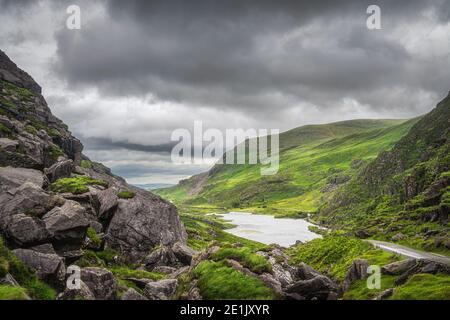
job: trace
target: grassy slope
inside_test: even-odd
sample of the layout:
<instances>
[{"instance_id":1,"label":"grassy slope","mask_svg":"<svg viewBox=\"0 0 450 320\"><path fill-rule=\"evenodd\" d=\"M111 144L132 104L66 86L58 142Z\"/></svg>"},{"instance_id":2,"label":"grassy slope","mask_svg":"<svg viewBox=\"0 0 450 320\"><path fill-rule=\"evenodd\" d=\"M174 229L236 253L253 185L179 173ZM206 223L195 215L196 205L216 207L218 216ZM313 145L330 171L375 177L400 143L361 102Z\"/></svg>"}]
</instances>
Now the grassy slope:
<instances>
[{"instance_id":1,"label":"grassy slope","mask_svg":"<svg viewBox=\"0 0 450 320\"><path fill-rule=\"evenodd\" d=\"M359 174L330 198L320 210L316 218L321 222L338 228L364 232L368 235L379 239L398 242L409 246L450 255L448 214L450 205L450 95L427 115L423 116L395 146L391 151L382 153Z\"/></svg>"},{"instance_id":2,"label":"grassy slope","mask_svg":"<svg viewBox=\"0 0 450 320\"><path fill-rule=\"evenodd\" d=\"M260 176L260 165L217 165L210 171L209 176L199 194L193 195L188 194L198 179L194 177L174 187L155 191L160 195L173 201L178 204L200 206L215 206L282 215L294 215L300 211L315 211L328 193L322 190L334 177L338 180L347 179L358 171L359 167L353 165L361 161L365 162L374 159L380 151L389 149L406 133L416 120L405 121L399 120L353 120L324 125L318 125L306 126L291 130L280 135L280 168L277 174L273 176Z\"/></svg>"}]
</instances>

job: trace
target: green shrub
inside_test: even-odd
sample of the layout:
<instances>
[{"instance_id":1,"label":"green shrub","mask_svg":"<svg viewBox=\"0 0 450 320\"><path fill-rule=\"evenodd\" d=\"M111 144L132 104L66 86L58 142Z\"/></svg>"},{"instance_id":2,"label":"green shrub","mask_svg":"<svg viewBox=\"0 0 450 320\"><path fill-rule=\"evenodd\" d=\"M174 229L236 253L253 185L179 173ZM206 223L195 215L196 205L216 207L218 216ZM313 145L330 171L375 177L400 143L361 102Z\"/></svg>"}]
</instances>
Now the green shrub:
<instances>
[{"instance_id":1,"label":"green shrub","mask_svg":"<svg viewBox=\"0 0 450 320\"><path fill-rule=\"evenodd\" d=\"M0 300L28 300L28 297L24 288L5 285L0 285Z\"/></svg>"},{"instance_id":2,"label":"green shrub","mask_svg":"<svg viewBox=\"0 0 450 320\"><path fill-rule=\"evenodd\" d=\"M29 90L25 88L19 87L11 83L5 81L1 81L3 86L6 90L8 94L14 94L18 95L21 99L28 100L29 100L35 96L36 95Z\"/></svg>"},{"instance_id":3,"label":"green shrub","mask_svg":"<svg viewBox=\"0 0 450 320\"><path fill-rule=\"evenodd\" d=\"M145 271L147 270L140 270L132 269L128 267L112 267L108 269L117 277L120 278L131 278L144 279L159 280L164 278L164 275L160 273Z\"/></svg>"},{"instance_id":4,"label":"green shrub","mask_svg":"<svg viewBox=\"0 0 450 320\"><path fill-rule=\"evenodd\" d=\"M212 259L216 261L227 259L233 259L238 261L245 267L256 273L271 272L271 264L262 256L258 255L254 253L248 248L244 247L245 248L222 248L220 249L212 255Z\"/></svg>"},{"instance_id":5,"label":"green shrub","mask_svg":"<svg viewBox=\"0 0 450 320\"><path fill-rule=\"evenodd\" d=\"M57 137L61 136L61 134L57 129L53 128L49 128L48 127L47 132L51 137Z\"/></svg>"},{"instance_id":6,"label":"green shrub","mask_svg":"<svg viewBox=\"0 0 450 320\"><path fill-rule=\"evenodd\" d=\"M226 266L222 262L203 261L194 269L194 274L198 279L198 284L202 297L213 300L220 299L238 299L242 300L246 299L253 300L266 300L275 298L274 293L258 279L244 274L230 267Z\"/></svg>"},{"instance_id":7,"label":"green shrub","mask_svg":"<svg viewBox=\"0 0 450 320\"><path fill-rule=\"evenodd\" d=\"M94 246L100 246L102 241L101 239L96 232L92 227L89 227L87 230L87 235L92 242Z\"/></svg>"},{"instance_id":8,"label":"green shrub","mask_svg":"<svg viewBox=\"0 0 450 320\"><path fill-rule=\"evenodd\" d=\"M92 169L93 167L93 163L91 161L87 160L82 160L81 163L81 167L87 169Z\"/></svg>"},{"instance_id":9,"label":"green shrub","mask_svg":"<svg viewBox=\"0 0 450 320\"><path fill-rule=\"evenodd\" d=\"M111 249L104 249L106 250L94 252L90 250L86 250L82 258L77 261L76 264L81 267L104 267L118 265L117 261L118 253Z\"/></svg>"},{"instance_id":10,"label":"green shrub","mask_svg":"<svg viewBox=\"0 0 450 320\"><path fill-rule=\"evenodd\" d=\"M28 125L25 127L25 131L33 135L36 135L38 131L37 130L34 126L30 125Z\"/></svg>"},{"instance_id":11,"label":"green shrub","mask_svg":"<svg viewBox=\"0 0 450 320\"><path fill-rule=\"evenodd\" d=\"M4 125L5 124L0 123L0 135L7 136L11 135L12 133L11 129L10 129Z\"/></svg>"},{"instance_id":12,"label":"green shrub","mask_svg":"<svg viewBox=\"0 0 450 320\"><path fill-rule=\"evenodd\" d=\"M97 180L87 176L77 176L70 178L65 178L59 179L52 184L50 188L53 192L64 193L81 194L89 191L88 186L95 185L103 186L108 188L108 183L102 180Z\"/></svg>"},{"instance_id":13,"label":"green shrub","mask_svg":"<svg viewBox=\"0 0 450 320\"><path fill-rule=\"evenodd\" d=\"M0 105L2 105L8 109L10 110L17 111L17 106L13 103L8 100L4 99L5 98L0 97Z\"/></svg>"},{"instance_id":14,"label":"green shrub","mask_svg":"<svg viewBox=\"0 0 450 320\"><path fill-rule=\"evenodd\" d=\"M352 283L349 289L344 293L343 298L345 300L370 300L376 297L380 294L386 289L393 288L395 285L396 276L382 275L380 281L381 279L381 284L380 289L369 289L367 286L367 280L358 280Z\"/></svg>"},{"instance_id":15,"label":"green shrub","mask_svg":"<svg viewBox=\"0 0 450 320\"><path fill-rule=\"evenodd\" d=\"M135 193L131 191L125 190L126 191L122 191L118 193L118 197L121 199L131 199L135 197Z\"/></svg>"},{"instance_id":16,"label":"green shrub","mask_svg":"<svg viewBox=\"0 0 450 320\"><path fill-rule=\"evenodd\" d=\"M57 157L59 157L64 155L64 153L59 147L55 146L49 146L51 147L47 148L46 152L54 162L55 161L59 158Z\"/></svg>"},{"instance_id":17,"label":"green shrub","mask_svg":"<svg viewBox=\"0 0 450 320\"><path fill-rule=\"evenodd\" d=\"M338 280L343 280L354 259L367 259L370 264L384 265L397 259L395 255L387 253L375 248L370 244L361 240L342 235L332 235L319 239L315 239L309 242L290 248L289 253L292 258L292 263L296 264L300 262L304 262L320 272L326 273Z\"/></svg>"}]
</instances>

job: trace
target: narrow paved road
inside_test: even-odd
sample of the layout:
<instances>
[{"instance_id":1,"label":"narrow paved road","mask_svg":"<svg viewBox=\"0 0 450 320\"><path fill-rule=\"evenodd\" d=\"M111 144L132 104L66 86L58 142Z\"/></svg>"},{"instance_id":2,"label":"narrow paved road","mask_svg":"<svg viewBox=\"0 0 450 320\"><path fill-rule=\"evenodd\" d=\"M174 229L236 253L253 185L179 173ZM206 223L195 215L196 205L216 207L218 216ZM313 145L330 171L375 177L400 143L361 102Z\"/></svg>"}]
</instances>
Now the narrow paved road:
<instances>
[{"instance_id":1,"label":"narrow paved road","mask_svg":"<svg viewBox=\"0 0 450 320\"><path fill-rule=\"evenodd\" d=\"M450 265L450 258L442 255L412 249L408 247L393 243L375 240L367 240L368 242L381 249L385 251L396 253L403 256L410 258L419 259L425 259L445 264Z\"/></svg>"}]
</instances>

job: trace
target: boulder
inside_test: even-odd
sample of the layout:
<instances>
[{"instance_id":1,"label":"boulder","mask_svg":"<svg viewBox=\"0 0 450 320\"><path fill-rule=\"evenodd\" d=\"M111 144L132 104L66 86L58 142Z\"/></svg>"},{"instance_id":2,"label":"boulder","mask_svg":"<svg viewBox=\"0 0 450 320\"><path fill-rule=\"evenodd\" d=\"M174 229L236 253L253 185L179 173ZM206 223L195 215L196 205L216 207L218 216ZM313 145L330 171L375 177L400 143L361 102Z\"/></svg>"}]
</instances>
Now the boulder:
<instances>
[{"instance_id":1,"label":"boulder","mask_svg":"<svg viewBox=\"0 0 450 320\"><path fill-rule=\"evenodd\" d=\"M99 219L103 221L108 220L112 217L118 204L118 195L117 197L118 191L114 188L109 188L103 191L99 191L96 195L98 203L98 210L97 215Z\"/></svg>"},{"instance_id":2,"label":"boulder","mask_svg":"<svg viewBox=\"0 0 450 320\"><path fill-rule=\"evenodd\" d=\"M73 162L71 159L67 160L60 161L54 164L50 167L44 169L44 172L51 183L61 178L67 178L71 176L74 167Z\"/></svg>"},{"instance_id":3,"label":"boulder","mask_svg":"<svg viewBox=\"0 0 450 320\"><path fill-rule=\"evenodd\" d=\"M179 262L185 265L190 265L193 257L197 254L197 252L183 243L179 242L177 242L172 246L172 250Z\"/></svg>"},{"instance_id":4,"label":"boulder","mask_svg":"<svg viewBox=\"0 0 450 320\"><path fill-rule=\"evenodd\" d=\"M329 299L331 293L338 293L338 287L332 280L325 276L320 275L308 280L300 280L291 285L286 288L286 293L291 294L296 294L310 300L312 299L325 300Z\"/></svg>"},{"instance_id":5,"label":"boulder","mask_svg":"<svg viewBox=\"0 0 450 320\"><path fill-rule=\"evenodd\" d=\"M121 299L122 300L148 300L147 298L142 295L134 289L133 288L129 288L123 295Z\"/></svg>"},{"instance_id":6,"label":"boulder","mask_svg":"<svg viewBox=\"0 0 450 320\"><path fill-rule=\"evenodd\" d=\"M381 269L382 273L388 275L400 275L404 273L415 266L417 264L417 260L415 259L405 259L405 260L394 262L384 266Z\"/></svg>"},{"instance_id":7,"label":"boulder","mask_svg":"<svg viewBox=\"0 0 450 320\"><path fill-rule=\"evenodd\" d=\"M150 282L145 286L144 293L147 298L151 300L169 300L176 291L179 282L175 279L166 279L155 282Z\"/></svg>"},{"instance_id":8,"label":"boulder","mask_svg":"<svg viewBox=\"0 0 450 320\"><path fill-rule=\"evenodd\" d=\"M312 279L321 274L308 265L302 262L298 265L298 266L296 270L296 277L301 280L307 280Z\"/></svg>"},{"instance_id":9,"label":"boulder","mask_svg":"<svg viewBox=\"0 0 450 320\"><path fill-rule=\"evenodd\" d=\"M9 167L0 167L0 190L5 191L16 188L20 186L26 182L32 183L39 187L43 187L46 180L44 176L41 171L36 170L32 169L19 168Z\"/></svg>"},{"instance_id":10,"label":"boulder","mask_svg":"<svg viewBox=\"0 0 450 320\"><path fill-rule=\"evenodd\" d=\"M366 279L368 275L367 271L369 266L369 264L367 260L363 259L357 259L352 262L352 264L347 272L346 276L343 283L343 289L344 291L348 290L349 287L352 282L358 280Z\"/></svg>"},{"instance_id":11,"label":"boulder","mask_svg":"<svg viewBox=\"0 0 450 320\"><path fill-rule=\"evenodd\" d=\"M55 254L46 254L31 250L27 249L17 249L12 251L22 262L31 268L35 270L39 278L43 280L53 284L59 286L64 282L66 271L63 259Z\"/></svg>"},{"instance_id":12,"label":"boulder","mask_svg":"<svg viewBox=\"0 0 450 320\"><path fill-rule=\"evenodd\" d=\"M94 295L95 299L100 300L113 300L116 298L117 288L117 283L112 273L108 270L101 268L87 267L89 268L81 268L81 279L87 286Z\"/></svg>"},{"instance_id":13,"label":"boulder","mask_svg":"<svg viewBox=\"0 0 450 320\"><path fill-rule=\"evenodd\" d=\"M43 244L31 247L28 249L42 253L49 254L56 254L55 250L54 249L52 244L50 243L46 243L44 244Z\"/></svg>"},{"instance_id":14,"label":"boulder","mask_svg":"<svg viewBox=\"0 0 450 320\"><path fill-rule=\"evenodd\" d=\"M89 222L87 218L85 209L77 203L68 199L63 206L55 208L42 217L47 229L53 236L55 249L66 251L79 249L82 245L85 239L86 231L89 226Z\"/></svg>"},{"instance_id":15,"label":"boulder","mask_svg":"<svg viewBox=\"0 0 450 320\"><path fill-rule=\"evenodd\" d=\"M26 182L19 187L0 194L0 226L1 224L1 220L18 213L25 213L36 217L40 217L47 212L56 206L64 204L64 199L49 194L45 192L38 186L30 182Z\"/></svg>"},{"instance_id":16,"label":"boulder","mask_svg":"<svg viewBox=\"0 0 450 320\"><path fill-rule=\"evenodd\" d=\"M11 216L7 225L4 229L4 232L7 238L15 243L20 246L31 245L29 244L44 242L50 238L50 234L47 230L45 224L41 219L23 214L17 214L12 216Z\"/></svg>"},{"instance_id":17,"label":"boulder","mask_svg":"<svg viewBox=\"0 0 450 320\"><path fill-rule=\"evenodd\" d=\"M116 250L120 252L122 257L128 262L132 263L139 262L155 247L159 245L171 246L177 242L185 243L187 235L184 228L181 223L176 209L173 205L150 193L150 192L135 188L129 187L135 194L134 198L130 199L119 200L119 204L106 232L105 242L105 246Z\"/></svg>"},{"instance_id":18,"label":"boulder","mask_svg":"<svg viewBox=\"0 0 450 320\"><path fill-rule=\"evenodd\" d=\"M164 246L162 246L157 249L153 251L147 256L145 258L143 262L147 270L152 271L158 267L174 267L179 265L178 260L171 248Z\"/></svg>"},{"instance_id":19,"label":"boulder","mask_svg":"<svg viewBox=\"0 0 450 320\"><path fill-rule=\"evenodd\" d=\"M273 263L272 266L272 272L273 276L276 280L283 287L285 287L292 284L294 280L290 271L286 268L279 264Z\"/></svg>"},{"instance_id":20,"label":"boulder","mask_svg":"<svg viewBox=\"0 0 450 320\"><path fill-rule=\"evenodd\" d=\"M80 288L78 289L71 289L67 288L57 296L57 300L95 300L95 296L94 295L90 289L84 282L80 280Z\"/></svg>"}]
</instances>

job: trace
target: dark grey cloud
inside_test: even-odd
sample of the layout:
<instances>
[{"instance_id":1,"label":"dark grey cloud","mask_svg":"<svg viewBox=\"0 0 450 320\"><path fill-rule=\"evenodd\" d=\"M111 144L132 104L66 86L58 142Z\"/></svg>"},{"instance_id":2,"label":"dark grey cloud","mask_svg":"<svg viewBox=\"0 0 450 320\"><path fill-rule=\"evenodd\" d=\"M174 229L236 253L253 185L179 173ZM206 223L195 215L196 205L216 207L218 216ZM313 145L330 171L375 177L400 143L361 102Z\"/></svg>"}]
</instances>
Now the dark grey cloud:
<instances>
[{"instance_id":1,"label":"dark grey cloud","mask_svg":"<svg viewBox=\"0 0 450 320\"><path fill-rule=\"evenodd\" d=\"M161 182L166 175L171 183L205 168L176 167L172 166L167 152L171 150L170 133L177 128L191 128L194 120L204 120L205 127L226 128L278 128L283 130L309 123L321 123L353 118L394 117L411 117L427 112L450 89L450 0L369 0L327 1L265 0L187 1L163 0L141 1L106 0L98 1L46 0L34 1L0 0L0 21L5 22L0 31L0 46L43 85L47 100L54 113L64 120L86 145L86 152L95 160L106 162L117 173L133 178L134 183ZM382 11L382 30L370 31L366 28L366 10L369 4L378 4ZM81 5L82 30L65 29L66 7L71 4Z\"/></svg>"},{"instance_id":2,"label":"dark grey cloud","mask_svg":"<svg viewBox=\"0 0 450 320\"><path fill-rule=\"evenodd\" d=\"M85 138L81 137L84 143L85 149L98 150L114 150L121 149L137 151L155 153L170 153L176 143L171 143L155 145L146 145L126 142L124 141L113 141L112 139L104 138L95 138L97 137L89 138Z\"/></svg>"},{"instance_id":3,"label":"dark grey cloud","mask_svg":"<svg viewBox=\"0 0 450 320\"><path fill-rule=\"evenodd\" d=\"M95 86L101 89L103 94L118 96L152 94L158 99L214 108L234 108L242 110L266 109L290 107L301 101L310 102L320 107L330 107L337 98L352 97L363 104L369 103L373 109L390 107L394 101L373 104L370 94L376 95L383 89L399 86L412 93L419 88L437 93L447 90L449 77L441 66L436 66L438 61L420 59L407 51L400 40L391 36L392 30L399 25L422 19L424 13L431 12L437 24L448 20L448 1L439 0L435 1L281 1L117 1L106 1L107 17L96 22L92 21L79 32L62 29L58 34L58 60L55 67L60 76L76 86ZM369 4L378 4L382 9L384 30L370 31L365 27L366 9ZM282 39L297 30L301 33L297 37ZM267 95L278 98L268 100ZM439 61L448 65L449 60Z\"/></svg>"}]
</instances>

